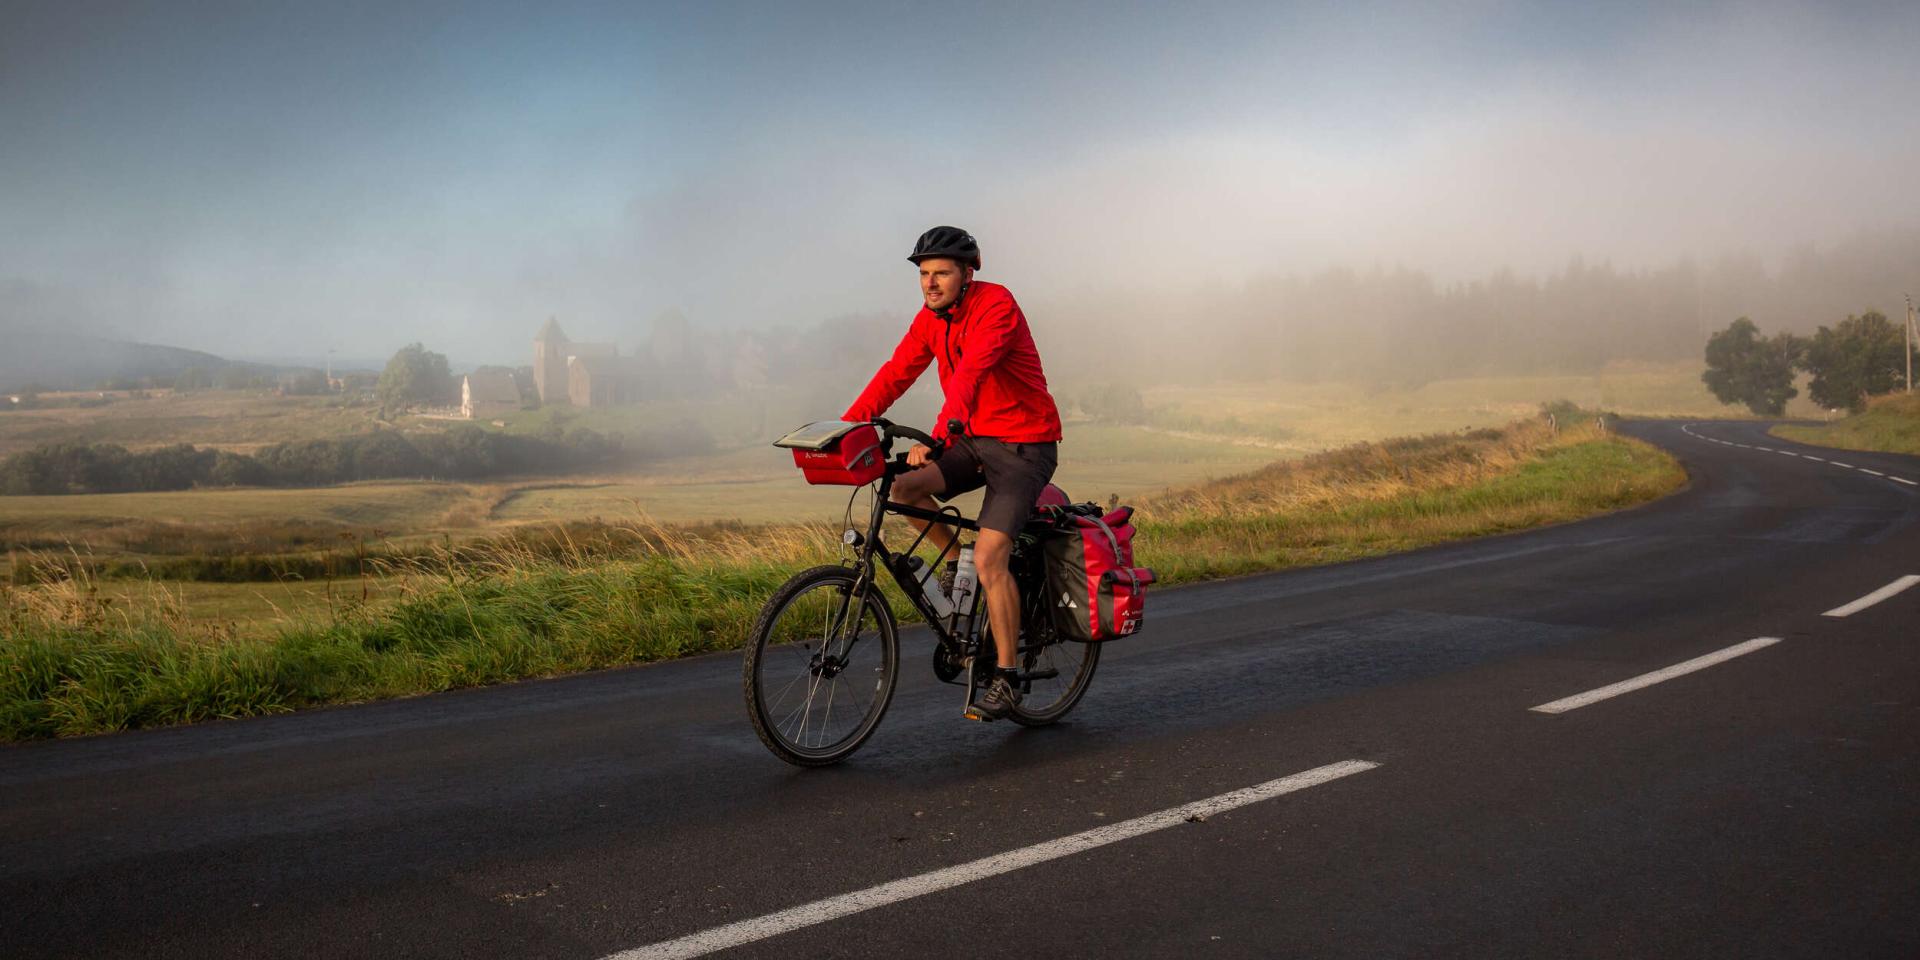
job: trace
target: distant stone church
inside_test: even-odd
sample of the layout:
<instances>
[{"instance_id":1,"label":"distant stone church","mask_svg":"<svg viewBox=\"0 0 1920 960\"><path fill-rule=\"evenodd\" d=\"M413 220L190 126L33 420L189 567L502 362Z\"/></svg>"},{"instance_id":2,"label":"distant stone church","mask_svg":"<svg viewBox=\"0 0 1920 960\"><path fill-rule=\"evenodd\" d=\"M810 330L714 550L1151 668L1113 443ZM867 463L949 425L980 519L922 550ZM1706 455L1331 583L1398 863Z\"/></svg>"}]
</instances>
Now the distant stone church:
<instances>
[{"instance_id":1,"label":"distant stone church","mask_svg":"<svg viewBox=\"0 0 1920 960\"><path fill-rule=\"evenodd\" d=\"M616 344L571 342L551 317L535 337L533 367L536 390L542 405L567 405L590 408L624 405L638 402L642 397L646 376L644 358L620 356Z\"/></svg>"}]
</instances>

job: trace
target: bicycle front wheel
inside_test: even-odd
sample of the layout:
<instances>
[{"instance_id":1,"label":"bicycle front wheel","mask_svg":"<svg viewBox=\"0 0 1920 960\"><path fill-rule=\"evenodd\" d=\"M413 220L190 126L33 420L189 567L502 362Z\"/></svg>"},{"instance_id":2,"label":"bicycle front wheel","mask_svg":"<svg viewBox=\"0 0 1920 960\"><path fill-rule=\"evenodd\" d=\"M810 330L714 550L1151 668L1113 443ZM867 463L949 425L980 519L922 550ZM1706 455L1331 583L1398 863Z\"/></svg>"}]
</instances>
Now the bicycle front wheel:
<instances>
[{"instance_id":1,"label":"bicycle front wheel","mask_svg":"<svg viewBox=\"0 0 1920 960\"><path fill-rule=\"evenodd\" d=\"M859 591L857 570L833 564L804 571L788 581L767 601L754 627L743 665L744 693L754 728L761 741L780 759L803 767L833 764L854 753L874 731L890 703L897 675L898 648L895 622L875 584Z\"/></svg>"}]
</instances>

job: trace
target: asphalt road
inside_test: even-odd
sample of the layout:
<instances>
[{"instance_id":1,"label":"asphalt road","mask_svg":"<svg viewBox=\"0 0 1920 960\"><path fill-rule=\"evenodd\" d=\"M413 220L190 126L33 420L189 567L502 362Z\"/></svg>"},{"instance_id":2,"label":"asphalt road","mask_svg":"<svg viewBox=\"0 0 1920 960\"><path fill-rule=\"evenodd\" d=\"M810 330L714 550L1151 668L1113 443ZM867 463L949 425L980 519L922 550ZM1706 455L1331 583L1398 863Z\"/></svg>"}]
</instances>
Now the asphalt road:
<instances>
[{"instance_id":1,"label":"asphalt road","mask_svg":"<svg viewBox=\"0 0 1920 960\"><path fill-rule=\"evenodd\" d=\"M1920 941L1920 587L1839 618L1822 615L1920 569L1920 486L1920 459L1804 448L1766 436L1761 424L1628 424L1687 463L1691 488L1656 504L1587 522L1346 565L1155 592L1143 635L1110 646L1090 694L1066 724L1036 732L960 720L957 695L923 668L928 640L909 632L900 693L878 735L846 765L812 772L789 768L766 753L749 730L733 655L306 714L0 749L0 954L10 957L601 957L703 934L739 942L728 957L1918 956ZM1763 637L1780 642L1558 715L1530 709ZM1348 761L1342 776L1255 801L1233 792ZM1227 795L1202 816L1175 808ZM851 902L868 909L812 923Z\"/></svg>"}]
</instances>

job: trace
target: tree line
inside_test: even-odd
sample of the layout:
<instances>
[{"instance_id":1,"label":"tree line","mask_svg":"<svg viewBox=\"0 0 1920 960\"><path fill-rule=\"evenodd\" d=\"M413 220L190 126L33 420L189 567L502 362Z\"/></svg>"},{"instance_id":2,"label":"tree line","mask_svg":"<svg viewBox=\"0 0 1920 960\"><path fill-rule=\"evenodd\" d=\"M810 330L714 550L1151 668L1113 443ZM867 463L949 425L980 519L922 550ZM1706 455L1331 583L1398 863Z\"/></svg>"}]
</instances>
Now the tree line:
<instances>
[{"instance_id":1,"label":"tree line","mask_svg":"<svg viewBox=\"0 0 1920 960\"><path fill-rule=\"evenodd\" d=\"M389 430L351 436L275 444L250 455L183 444L135 452L115 444L58 444L21 452L0 460L0 493L12 495L169 491L222 486L300 487L368 480L415 478L474 480L507 475L552 474L626 465L669 455L707 452L713 440L696 424L684 423L642 435L626 436L576 428L555 439L506 434L465 426L443 432L408 436Z\"/></svg>"},{"instance_id":2,"label":"tree line","mask_svg":"<svg viewBox=\"0 0 1920 960\"><path fill-rule=\"evenodd\" d=\"M1710 337L1705 348L1706 369L1701 378L1721 402L1742 404L1757 415L1780 416L1787 402L1800 393L1794 382L1798 372L1810 373L1809 398L1822 407L1860 412L1870 396L1892 391L1903 382L1909 350L1903 330L1878 311L1870 310L1804 337L1785 332L1764 337L1757 325L1744 315Z\"/></svg>"}]
</instances>

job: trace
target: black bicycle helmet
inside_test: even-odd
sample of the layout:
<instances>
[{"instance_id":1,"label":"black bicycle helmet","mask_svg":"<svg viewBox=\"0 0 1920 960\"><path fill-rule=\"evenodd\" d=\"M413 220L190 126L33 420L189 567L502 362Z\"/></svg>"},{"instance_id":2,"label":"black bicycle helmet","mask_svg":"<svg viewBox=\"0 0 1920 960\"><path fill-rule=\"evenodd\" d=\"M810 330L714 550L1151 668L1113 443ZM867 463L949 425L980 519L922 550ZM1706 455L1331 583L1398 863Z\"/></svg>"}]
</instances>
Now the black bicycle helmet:
<instances>
[{"instance_id":1,"label":"black bicycle helmet","mask_svg":"<svg viewBox=\"0 0 1920 960\"><path fill-rule=\"evenodd\" d=\"M974 237L962 228L942 225L931 228L919 237L909 261L917 265L923 260L933 258L949 258L968 265L978 271L981 267L980 250Z\"/></svg>"}]
</instances>

